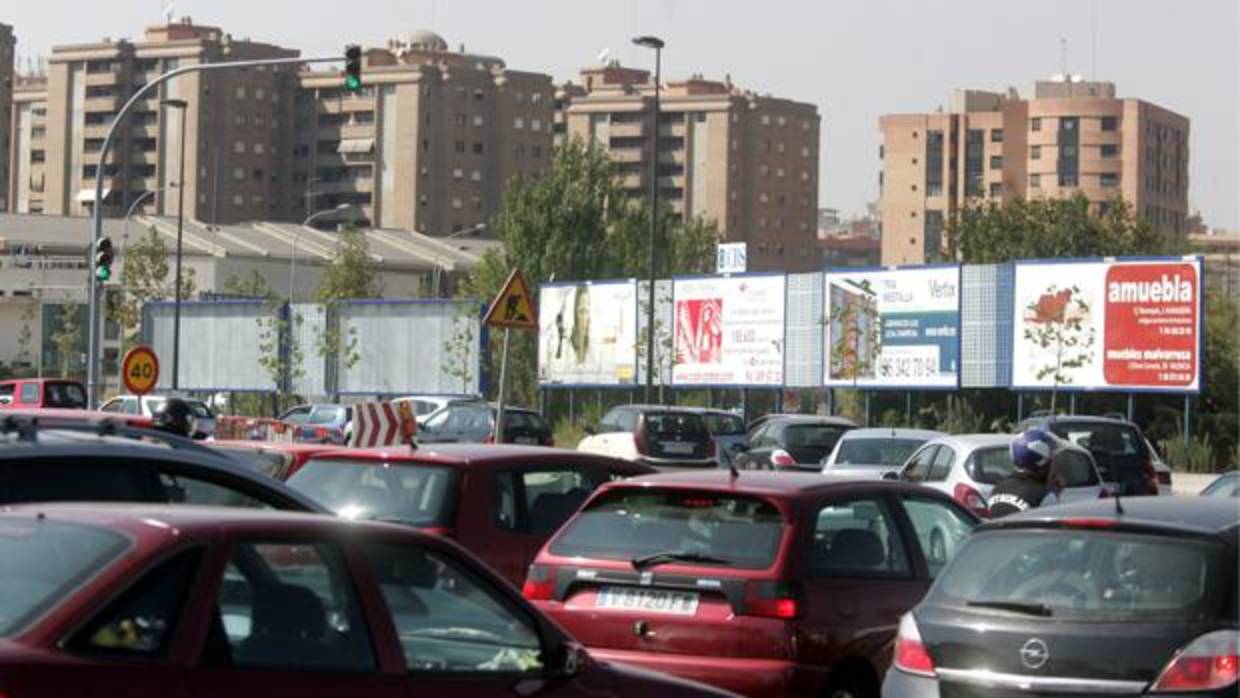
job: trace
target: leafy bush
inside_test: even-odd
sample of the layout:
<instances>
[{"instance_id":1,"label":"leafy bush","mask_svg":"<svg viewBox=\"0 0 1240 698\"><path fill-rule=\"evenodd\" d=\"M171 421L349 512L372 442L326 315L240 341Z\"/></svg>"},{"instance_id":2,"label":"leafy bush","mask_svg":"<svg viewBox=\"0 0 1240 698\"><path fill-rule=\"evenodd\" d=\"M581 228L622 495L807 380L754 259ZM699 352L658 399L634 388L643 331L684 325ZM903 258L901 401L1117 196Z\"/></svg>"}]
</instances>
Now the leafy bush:
<instances>
[{"instance_id":1,"label":"leafy bush","mask_svg":"<svg viewBox=\"0 0 1240 698\"><path fill-rule=\"evenodd\" d=\"M1202 434L1190 438L1186 441L1182 435L1164 440L1159 444L1168 463L1173 469L1184 472L1197 473L1207 473L1215 471L1214 462L1214 452L1211 446L1209 434Z\"/></svg>"}]
</instances>

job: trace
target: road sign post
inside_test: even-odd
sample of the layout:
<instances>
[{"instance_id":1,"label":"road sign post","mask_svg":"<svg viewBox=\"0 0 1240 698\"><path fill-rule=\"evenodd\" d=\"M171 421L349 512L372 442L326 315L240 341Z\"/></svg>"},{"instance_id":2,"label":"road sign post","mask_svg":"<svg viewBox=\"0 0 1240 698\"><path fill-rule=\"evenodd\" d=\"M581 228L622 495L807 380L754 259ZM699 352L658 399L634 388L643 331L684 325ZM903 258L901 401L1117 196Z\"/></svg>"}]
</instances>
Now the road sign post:
<instances>
[{"instance_id":1,"label":"road sign post","mask_svg":"<svg viewBox=\"0 0 1240 698\"><path fill-rule=\"evenodd\" d=\"M510 340L510 330L515 329L538 332L537 314L528 285L520 271L514 269L500 292L493 301L484 318L484 325L504 328L504 335L497 400L497 411L494 438L495 444L503 443L504 423L504 412Z\"/></svg>"},{"instance_id":2,"label":"road sign post","mask_svg":"<svg viewBox=\"0 0 1240 698\"><path fill-rule=\"evenodd\" d=\"M125 387L131 394L142 396L152 391L158 382L159 372L159 363L157 355L151 347L143 345L139 345L128 351L123 358L122 367L122 379Z\"/></svg>"}]
</instances>

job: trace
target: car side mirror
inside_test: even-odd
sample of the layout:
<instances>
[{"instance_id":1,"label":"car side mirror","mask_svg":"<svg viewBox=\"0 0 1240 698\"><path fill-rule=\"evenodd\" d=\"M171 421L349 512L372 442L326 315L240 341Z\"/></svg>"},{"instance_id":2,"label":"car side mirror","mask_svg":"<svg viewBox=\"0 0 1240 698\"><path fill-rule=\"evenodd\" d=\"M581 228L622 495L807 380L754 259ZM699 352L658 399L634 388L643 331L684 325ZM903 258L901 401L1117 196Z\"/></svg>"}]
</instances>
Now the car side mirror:
<instances>
[{"instance_id":1,"label":"car side mirror","mask_svg":"<svg viewBox=\"0 0 1240 698\"><path fill-rule=\"evenodd\" d=\"M583 647L575 642L565 642L552 649L548 668L552 674L563 677L571 677L576 675L585 663L587 655Z\"/></svg>"},{"instance_id":2,"label":"car side mirror","mask_svg":"<svg viewBox=\"0 0 1240 698\"><path fill-rule=\"evenodd\" d=\"M883 480L890 480L895 481L900 479L900 475L898 471L886 471L881 476Z\"/></svg>"}]
</instances>

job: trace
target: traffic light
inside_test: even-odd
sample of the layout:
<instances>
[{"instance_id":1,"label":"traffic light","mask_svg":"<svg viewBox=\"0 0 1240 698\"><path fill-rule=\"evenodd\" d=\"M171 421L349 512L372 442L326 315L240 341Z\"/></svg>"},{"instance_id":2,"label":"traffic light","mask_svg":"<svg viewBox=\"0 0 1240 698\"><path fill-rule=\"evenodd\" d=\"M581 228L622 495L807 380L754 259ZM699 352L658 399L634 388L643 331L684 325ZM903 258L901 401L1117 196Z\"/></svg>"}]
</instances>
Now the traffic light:
<instances>
[{"instance_id":1,"label":"traffic light","mask_svg":"<svg viewBox=\"0 0 1240 698\"><path fill-rule=\"evenodd\" d=\"M96 242L94 255L95 275L96 280L101 283L106 282L111 279L112 273L111 266L114 259L112 241L107 237L103 237Z\"/></svg>"},{"instance_id":2,"label":"traffic light","mask_svg":"<svg viewBox=\"0 0 1240 698\"><path fill-rule=\"evenodd\" d=\"M352 92L357 92L361 90L362 86L361 72L362 64L362 54L360 46L356 45L347 45L345 51L345 59L346 63L345 72L345 85L348 90Z\"/></svg>"}]
</instances>

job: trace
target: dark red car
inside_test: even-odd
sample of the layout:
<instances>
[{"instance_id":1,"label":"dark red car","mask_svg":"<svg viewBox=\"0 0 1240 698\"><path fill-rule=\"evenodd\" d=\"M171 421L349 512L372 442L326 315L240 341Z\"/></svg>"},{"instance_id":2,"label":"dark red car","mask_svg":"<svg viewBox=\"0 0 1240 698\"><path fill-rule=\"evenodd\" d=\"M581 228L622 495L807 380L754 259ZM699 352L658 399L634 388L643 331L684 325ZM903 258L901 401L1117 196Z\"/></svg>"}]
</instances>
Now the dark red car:
<instances>
[{"instance_id":1,"label":"dark red car","mask_svg":"<svg viewBox=\"0 0 1240 698\"><path fill-rule=\"evenodd\" d=\"M738 478L717 470L648 476L604 486L545 546L530 569L523 593L599 657L694 679L750 696L816 696L876 698L901 615L922 599L934 576L979 520L944 494L903 483L823 478L819 475L765 471L742 471ZM945 544L930 549L936 530Z\"/></svg>"},{"instance_id":2,"label":"dark red car","mask_svg":"<svg viewBox=\"0 0 1240 698\"><path fill-rule=\"evenodd\" d=\"M87 409L87 396L85 388L79 381L65 379L43 378L26 378L0 381L0 409L23 408Z\"/></svg>"},{"instance_id":3,"label":"dark red car","mask_svg":"<svg viewBox=\"0 0 1240 698\"><path fill-rule=\"evenodd\" d=\"M0 514L0 695L16 698L111 696L174 698L352 696L407 698L414 696L530 696L719 695L710 689L596 662L485 567L452 542L404 527L311 515L209 508L82 504L21 506Z\"/></svg>"},{"instance_id":4,"label":"dark red car","mask_svg":"<svg viewBox=\"0 0 1240 698\"><path fill-rule=\"evenodd\" d=\"M531 446L464 444L436 444L415 449L400 446L374 450L338 449L314 455L287 480L287 484L346 518L378 519L403 523L452 537L518 586L523 582L530 563L551 534L568 519L597 487L613 480L652 473L654 469L644 465L575 451Z\"/></svg>"},{"instance_id":5,"label":"dark red car","mask_svg":"<svg viewBox=\"0 0 1240 698\"><path fill-rule=\"evenodd\" d=\"M215 450L223 452L252 469L284 481L313 456L332 451L340 447L315 443L293 442L276 442L241 440L212 441L207 445Z\"/></svg>"}]
</instances>

